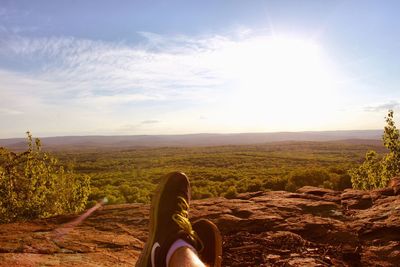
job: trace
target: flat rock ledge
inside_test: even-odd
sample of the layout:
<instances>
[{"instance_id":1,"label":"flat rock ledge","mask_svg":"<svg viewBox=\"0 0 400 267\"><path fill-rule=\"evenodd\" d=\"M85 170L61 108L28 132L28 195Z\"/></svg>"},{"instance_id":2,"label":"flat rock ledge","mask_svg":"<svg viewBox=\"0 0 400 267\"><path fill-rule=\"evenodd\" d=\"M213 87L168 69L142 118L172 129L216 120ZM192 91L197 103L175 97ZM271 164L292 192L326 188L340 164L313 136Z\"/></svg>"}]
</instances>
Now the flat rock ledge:
<instances>
[{"instance_id":1,"label":"flat rock ledge","mask_svg":"<svg viewBox=\"0 0 400 267\"><path fill-rule=\"evenodd\" d=\"M342 192L306 186L293 193L282 191L258 192L241 194L235 199L216 198L192 201L191 208L191 219L208 218L218 226L223 236L223 266L400 266L400 179L396 178L392 180L388 188L370 191L361 191L349 189ZM108 205L98 210L81 224L73 228L64 227L78 216L62 216L41 220L0 225L0 266L133 266L137 259L147 237L149 205L139 204ZM64 231L62 236L55 234Z\"/></svg>"}]
</instances>

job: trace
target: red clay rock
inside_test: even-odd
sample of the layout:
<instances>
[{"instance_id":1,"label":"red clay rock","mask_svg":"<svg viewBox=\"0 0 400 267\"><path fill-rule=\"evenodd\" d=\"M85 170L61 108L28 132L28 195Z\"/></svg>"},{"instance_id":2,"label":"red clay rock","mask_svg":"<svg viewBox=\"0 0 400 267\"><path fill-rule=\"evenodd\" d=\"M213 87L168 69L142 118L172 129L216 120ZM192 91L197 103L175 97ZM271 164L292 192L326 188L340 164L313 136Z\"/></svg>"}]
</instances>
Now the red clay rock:
<instances>
[{"instance_id":1,"label":"red clay rock","mask_svg":"<svg viewBox=\"0 0 400 267\"><path fill-rule=\"evenodd\" d=\"M396 195L400 194L400 177L394 177L394 179L393 177L389 183L389 187L393 189L394 195Z\"/></svg>"},{"instance_id":2,"label":"red clay rock","mask_svg":"<svg viewBox=\"0 0 400 267\"><path fill-rule=\"evenodd\" d=\"M332 195L336 195L340 194L340 192L329 189L324 188L320 188L311 186L303 186L297 190L297 192L307 194L315 195L319 196L323 196L328 194Z\"/></svg>"},{"instance_id":3,"label":"red clay rock","mask_svg":"<svg viewBox=\"0 0 400 267\"><path fill-rule=\"evenodd\" d=\"M373 204L373 202L371 194L369 191L356 190L350 189L346 189L341 195L341 205L347 208L348 209L366 209L370 208Z\"/></svg>"},{"instance_id":4,"label":"red clay rock","mask_svg":"<svg viewBox=\"0 0 400 267\"><path fill-rule=\"evenodd\" d=\"M235 199L216 198L193 201L191 205L191 219L207 218L216 223L223 235L223 266L399 266L400 260L400 194L395 195L393 188L368 192L353 190L339 192L330 190L305 187L294 193L282 191L260 192L241 194ZM63 216L23 223L4 224L0 226L0 266L133 266L147 237L149 206L141 204L109 205L97 211L85 221L61 238L55 238L54 231L75 218L73 216Z\"/></svg>"}]
</instances>

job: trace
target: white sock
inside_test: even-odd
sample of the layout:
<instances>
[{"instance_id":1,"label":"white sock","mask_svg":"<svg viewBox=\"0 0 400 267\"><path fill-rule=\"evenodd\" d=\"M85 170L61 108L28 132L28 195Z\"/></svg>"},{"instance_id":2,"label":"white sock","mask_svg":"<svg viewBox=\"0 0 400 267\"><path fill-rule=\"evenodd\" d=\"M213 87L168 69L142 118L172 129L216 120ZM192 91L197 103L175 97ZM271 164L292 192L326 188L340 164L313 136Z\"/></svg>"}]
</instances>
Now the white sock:
<instances>
[{"instance_id":1,"label":"white sock","mask_svg":"<svg viewBox=\"0 0 400 267\"><path fill-rule=\"evenodd\" d=\"M178 249L182 247L187 247L194 251L197 256L197 252L195 248L191 245L185 241L181 239L178 239L172 244L168 251L166 258L167 267L169 266L169 262L174 252Z\"/></svg>"}]
</instances>

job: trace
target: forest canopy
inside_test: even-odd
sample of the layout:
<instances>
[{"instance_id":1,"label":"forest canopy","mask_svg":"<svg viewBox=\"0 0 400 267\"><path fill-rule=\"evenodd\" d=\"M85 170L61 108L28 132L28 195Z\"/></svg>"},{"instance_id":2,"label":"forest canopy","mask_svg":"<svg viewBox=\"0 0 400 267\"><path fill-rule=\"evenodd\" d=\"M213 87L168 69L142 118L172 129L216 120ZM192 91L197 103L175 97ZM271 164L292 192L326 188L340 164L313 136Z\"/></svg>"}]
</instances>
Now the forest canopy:
<instances>
[{"instance_id":1,"label":"forest canopy","mask_svg":"<svg viewBox=\"0 0 400 267\"><path fill-rule=\"evenodd\" d=\"M352 187L359 189L370 189L385 186L389 178L398 173L400 149L398 138L399 134L394 124L392 111L388 115L384 135L384 146L375 141L354 142L282 142L251 145L196 147L165 147L153 148L56 150L51 153L43 152L40 140L27 134L28 150L16 154L5 148L0 148L0 222L7 222L22 219L42 218L67 213L76 213L95 204L98 200L107 197L110 204L131 203L149 203L153 192L161 177L170 171L183 171L190 177L192 188L192 198L197 199L220 196L232 199L241 193L265 190L281 190L294 191L303 186L308 185L340 190ZM366 161L360 166L359 161L367 151Z\"/></svg>"}]
</instances>

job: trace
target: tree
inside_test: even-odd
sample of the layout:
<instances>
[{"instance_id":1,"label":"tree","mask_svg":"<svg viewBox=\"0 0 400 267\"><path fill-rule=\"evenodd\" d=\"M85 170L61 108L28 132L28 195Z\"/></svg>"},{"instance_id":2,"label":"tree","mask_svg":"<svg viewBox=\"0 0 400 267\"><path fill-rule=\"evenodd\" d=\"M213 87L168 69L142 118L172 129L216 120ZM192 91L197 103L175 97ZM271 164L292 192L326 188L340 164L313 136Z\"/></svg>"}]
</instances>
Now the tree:
<instances>
[{"instance_id":1,"label":"tree","mask_svg":"<svg viewBox=\"0 0 400 267\"><path fill-rule=\"evenodd\" d=\"M386 187L391 178L399 174L400 172L400 143L399 136L400 138L399 130L396 128L394 120L393 110L389 110L387 117L385 119L387 124L384 128L383 141L384 146L388 149L388 153L380 157L377 152L371 150L366 153L365 160L358 168L351 169L349 172L353 188L358 189L367 190Z\"/></svg>"},{"instance_id":2,"label":"tree","mask_svg":"<svg viewBox=\"0 0 400 267\"><path fill-rule=\"evenodd\" d=\"M307 168L309 169L298 170L291 172L288 176L287 183L285 187L285 190L290 191L294 191L301 187L305 186L309 186L324 187L324 183L325 181L329 181L330 177L329 173L325 170L324 169L312 168Z\"/></svg>"},{"instance_id":3,"label":"tree","mask_svg":"<svg viewBox=\"0 0 400 267\"><path fill-rule=\"evenodd\" d=\"M88 196L90 192L90 178L85 175L76 175L72 169L66 169L58 163L57 159L42 151L40 139L36 138L34 142L31 134L27 131L28 150L18 154L10 151L5 148L0 148L0 222L7 222L24 219L42 218L67 213L75 213L81 211L85 208Z\"/></svg>"},{"instance_id":4,"label":"tree","mask_svg":"<svg viewBox=\"0 0 400 267\"><path fill-rule=\"evenodd\" d=\"M394 121L393 110L389 110L388 115L386 118L386 122L387 124L384 129L383 141L385 146L389 151L385 156L382 161L382 182L381 180L382 185L386 186L391 178L399 174L400 172L400 141L399 139L400 135L399 131L396 127Z\"/></svg>"}]
</instances>

